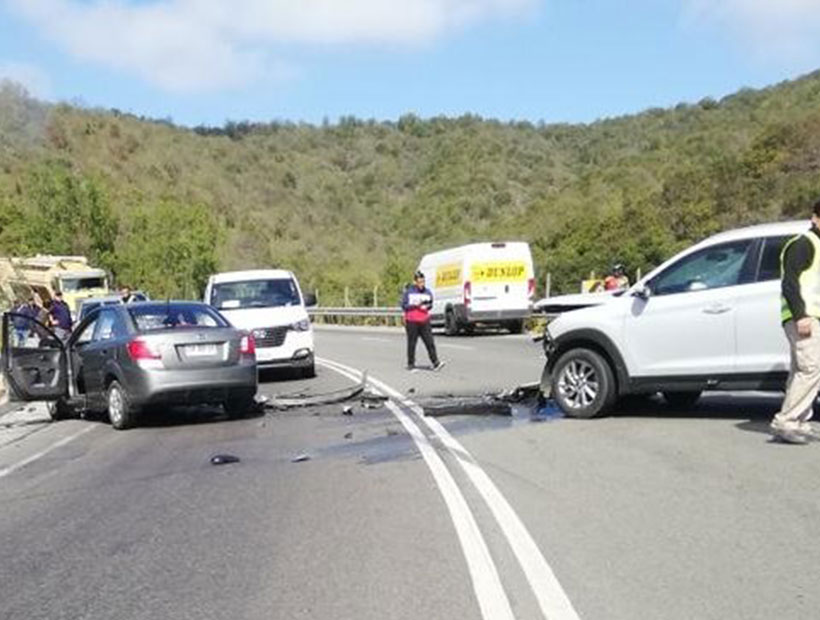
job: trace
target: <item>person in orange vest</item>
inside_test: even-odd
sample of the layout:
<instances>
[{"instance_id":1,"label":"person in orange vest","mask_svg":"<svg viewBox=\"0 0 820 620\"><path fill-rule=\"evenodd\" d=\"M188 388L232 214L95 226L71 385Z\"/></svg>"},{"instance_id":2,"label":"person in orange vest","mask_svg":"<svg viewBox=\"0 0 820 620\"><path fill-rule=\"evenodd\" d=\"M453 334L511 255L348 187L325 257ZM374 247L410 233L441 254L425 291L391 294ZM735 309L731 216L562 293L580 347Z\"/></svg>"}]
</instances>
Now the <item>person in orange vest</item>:
<instances>
[{"instance_id":1,"label":"person in orange vest","mask_svg":"<svg viewBox=\"0 0 820 620\"><path fill-rule=\"evenodd\" d=\"M625 267L621 264L615 264L609 276L608 275L604 282L604 289L607 291L611 291L624 290L629 288L630 284L629 280L625 273Z\"/></svg>"}]
</instances>

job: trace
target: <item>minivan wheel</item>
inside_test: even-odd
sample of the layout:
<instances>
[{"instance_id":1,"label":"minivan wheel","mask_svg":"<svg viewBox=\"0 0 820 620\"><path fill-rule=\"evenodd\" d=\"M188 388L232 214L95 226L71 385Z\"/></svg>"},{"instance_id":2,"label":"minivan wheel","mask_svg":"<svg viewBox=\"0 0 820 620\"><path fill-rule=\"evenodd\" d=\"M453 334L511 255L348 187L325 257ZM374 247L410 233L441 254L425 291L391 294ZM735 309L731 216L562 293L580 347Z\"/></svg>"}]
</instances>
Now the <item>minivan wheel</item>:
<instances>
[{"instance_id":1,"label":"minivan wheel","mask_svg":"<svg viewBox=\"0 0 820 620\"><path fill-rule=\"evenodd\" d=\"M459 330L459 326L454 312L451 308L445 311L445 334L448 336L454 336L458 334Z\"/></svg>"},{"instance_id":2,"label":"minivan wheel","mask_svg":"<svg viewBox=\"0 0 820 620\"><path fill-rule=\"evenodd\" d=\"M579 348L567 351L558 360L553 371L552 395L566 415L570 417L587 419L597 417L608 411L614 403L617 395L614 376L608 362L597 352L589 349Z\"/></svg>"},{"instance_id":3,"label":"minivan wheel","mask_svg":"<svg viewBox=\"0 0 820 620\"><path fill-rule=\"evenodd\" d=\"M515 319L517 320L512 320L507 323L507 328L511 334L519 334L523 333L524 329L524 319Z\"/></svg>"},{"instance_id":4,"label":"minivan wheel","mask_svg":"<svg viewBox=\"0 0 820 620\"><path fill-rule=\"evenodd\" d=\"M676 392L678 391L666 391L662 393L664 398L668 405L675 409L686 409L695 406L701 396L702 392L698 391Z\"/></svg>"},{"instance_id":5,"label":"minivan wheel","mask_svg":"<svg viewBox=\"0 0 820 620\"><path fill-rule=\"evenodd\" d=\"M133 425L136 413L129 396L127 392L117 380L113 380L108 388L107 395L107 409L109 418L113 428L120 430L127 429Z\"/></svg>"}]
</instances>

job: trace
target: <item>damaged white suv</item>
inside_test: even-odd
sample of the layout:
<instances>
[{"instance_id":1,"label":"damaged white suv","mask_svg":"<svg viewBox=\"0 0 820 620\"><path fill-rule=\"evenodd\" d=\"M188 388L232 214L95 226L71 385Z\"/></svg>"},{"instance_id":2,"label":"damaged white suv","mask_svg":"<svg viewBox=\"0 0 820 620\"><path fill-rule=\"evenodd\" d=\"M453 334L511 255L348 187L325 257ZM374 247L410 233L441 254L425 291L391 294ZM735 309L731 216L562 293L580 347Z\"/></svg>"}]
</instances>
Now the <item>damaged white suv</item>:
<instances>
[{"instance_id":1,"label":"damaged white suv","mask_svg":"<svg viewBox=\"0 0 820 620\"><path fill-rule=\"evenodd\" d=\"M783 391L789 370L789 348L780 323L780 254L785 241L810 228L807 220L756 226L720 233L674 256L621 294L611 295L568 296L543 300L536 308L552 313L571 308L549 323L544 341L547 358L541 389L552 396L569 417L589 418L604 414L622 395L662 393L670 404L681 407L694 405L704 390L746 390ZM584 296L591 305L584 308Z\"/></svg>"}]
</instances>

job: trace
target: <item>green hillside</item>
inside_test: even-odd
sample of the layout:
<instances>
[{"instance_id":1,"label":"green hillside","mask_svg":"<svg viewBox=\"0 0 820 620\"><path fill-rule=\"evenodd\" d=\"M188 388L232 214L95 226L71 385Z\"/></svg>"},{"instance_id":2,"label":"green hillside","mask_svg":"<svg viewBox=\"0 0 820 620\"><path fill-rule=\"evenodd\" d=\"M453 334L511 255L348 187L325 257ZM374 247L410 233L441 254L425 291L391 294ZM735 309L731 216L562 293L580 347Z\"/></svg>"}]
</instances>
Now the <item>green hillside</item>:
<instances>
[{"instance_id":1,"label":"green hillside","mask_svg":"<svg viewBox=\"0 0 820 620\"><path fill-rule=\"evenodd\" d=\"M574 291L589 270L604 271L614 259L644 271L684 245L720 229L748 223L805 216L808 202L820 195L820 72L762 90L744 90L717 102L710 99L584 125L506 123L474 117L420 119L410 114L392 123L345 118L333 125L227 123L224 127L191 129L108 110L39 103L10 82L0 86L0 252L7 255L40 252L86 254L124 281L158 295L198 295L207 274L215 269L281 265L295 270L306 288L318 288L322 304L338 303L349 286L352 304L371 303L373 287L379 286L381 303L392 300L423 252L476 240L523 239L532 243L539 281L550 271L555 290Z\"/></svg>"}]
</instances>

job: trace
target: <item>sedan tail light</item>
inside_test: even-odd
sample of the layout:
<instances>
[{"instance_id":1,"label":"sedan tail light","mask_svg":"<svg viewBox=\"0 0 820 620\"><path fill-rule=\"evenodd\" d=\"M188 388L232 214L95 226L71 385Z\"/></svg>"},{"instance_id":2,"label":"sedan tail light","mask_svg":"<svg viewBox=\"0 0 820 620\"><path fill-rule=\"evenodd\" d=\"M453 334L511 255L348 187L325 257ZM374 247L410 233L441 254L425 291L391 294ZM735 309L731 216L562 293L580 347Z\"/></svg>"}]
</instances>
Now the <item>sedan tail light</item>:
<instances>
[{"instance_id":1,"label":"sedan tail light","mask_svg":"<svg viewBox=\"0 0 820 620\"><path fill-rule=\"evenodd\" d=\"M127 345L128 354L132 360L137 362L145 360L157 360L161 359L161 353L158 346L138 338L129 342Z\"/></svg>"},{"instance_id":2,"label":"sedan tail light","mask_svg":"<svg viewBox=\"0 0 820 620\"><path fill-rule=\"evenodd\" d=\"M240 342L240 354L250 356L255 356L256 349L254 336L251 334L243 336Z\"/></svg>"}]
</instances>

